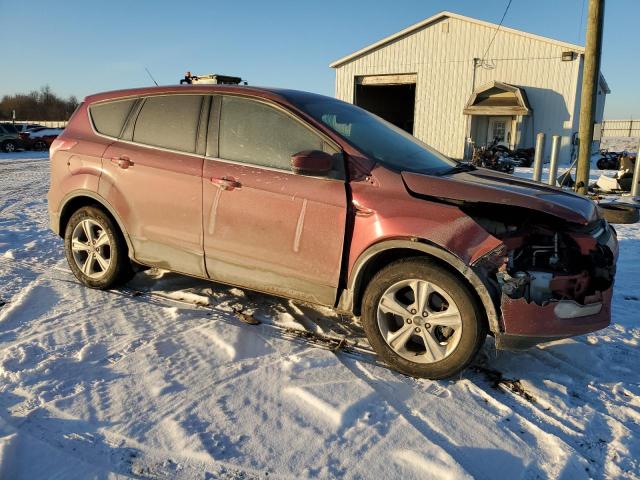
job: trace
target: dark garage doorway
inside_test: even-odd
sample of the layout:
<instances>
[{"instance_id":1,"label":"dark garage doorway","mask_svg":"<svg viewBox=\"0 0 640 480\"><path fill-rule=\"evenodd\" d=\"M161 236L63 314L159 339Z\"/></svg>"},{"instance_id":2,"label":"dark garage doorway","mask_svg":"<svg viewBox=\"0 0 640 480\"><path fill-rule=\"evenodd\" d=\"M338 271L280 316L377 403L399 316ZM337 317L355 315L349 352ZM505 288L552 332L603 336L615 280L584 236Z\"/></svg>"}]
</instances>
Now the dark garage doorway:
<instances>
[{"instance_id":1,"label":"dark garage doorway","mask_svg":"<svg viewBox=\"0 0 640 480\"><path fill-rule=\"evenodd\" d=\"M408 77L414 79L413 75L403 75L387 79L383 76L367 77L359 77L356 82L355 91L355 104L379 116L413 135L414 127L415 93L416 87L415 81L410 83L404 83L408 79L404 78L400 79L403 83L377 83L380 82L398 80L398 77Z\"/></svg>"}]
</instances>

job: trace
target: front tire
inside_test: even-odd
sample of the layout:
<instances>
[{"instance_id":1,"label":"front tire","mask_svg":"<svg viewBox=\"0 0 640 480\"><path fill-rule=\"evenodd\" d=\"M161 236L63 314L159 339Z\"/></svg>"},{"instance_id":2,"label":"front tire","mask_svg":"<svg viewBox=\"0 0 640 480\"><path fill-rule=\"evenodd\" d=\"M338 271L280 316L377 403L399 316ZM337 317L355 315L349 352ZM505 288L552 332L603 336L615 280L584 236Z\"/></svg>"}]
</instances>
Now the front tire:
<instances>
[{"instance_id":1,"label":"front tire","mask_svg":"<svg viewBox=\"0 0 640 480\"><path fill-rule=\"evenodd\" d=\"M2 146L2 150L7 153L11 153L16 151L17 147L16 143L10 140L5 142L4 142Z\"/></svg>"},{"instance_id":2,"label":"front tire","mask_svg":"<svg viewBox=\"0 0 640 480\"><path fill-rule=\"evenodd\" d=\"M467 285L450 272L426 258L414 257L393 262L375 275L367 287L363 300L362 313L362 323L368 339L374 350L393 368L408 375L433 379L444 379L458 374L473 360L486 337L486 325L475 300Z\"/></svg>"},{"instance_id":3,"label":"front tire","mask_svg":"<svg viewBox=\"0 0 640 480\"><path fill-rule=\"evenodd\" d=\"M79 281L89 287L99 289L108 289L126 282L134 275L128 256L127 245L118 228L107 214L99 208L93 207L82 207L71 216L65 230L65 254L71 270Z\"/></svg>"}]
</instances>

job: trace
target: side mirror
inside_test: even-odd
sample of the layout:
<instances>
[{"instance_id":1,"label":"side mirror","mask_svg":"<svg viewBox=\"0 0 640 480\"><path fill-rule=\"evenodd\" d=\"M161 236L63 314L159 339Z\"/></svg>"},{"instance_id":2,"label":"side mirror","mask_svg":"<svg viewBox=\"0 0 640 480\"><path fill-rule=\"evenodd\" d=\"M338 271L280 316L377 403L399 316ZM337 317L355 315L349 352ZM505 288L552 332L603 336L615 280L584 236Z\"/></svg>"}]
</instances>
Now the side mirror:
<instances>
[{"instance_id":1,"label":"side mirror","mask_svg":"<svg viewBox=\"0 0 640 480\"><path fill-rule=\"evenodd\" d=\"M329 154L325 152L317 150L309 150L294 154L291 158L291 167L293 172L297 174L315 176L325 176L329 174L332 169L333 161L333 157Z\"/></svg>"}]
</instances>

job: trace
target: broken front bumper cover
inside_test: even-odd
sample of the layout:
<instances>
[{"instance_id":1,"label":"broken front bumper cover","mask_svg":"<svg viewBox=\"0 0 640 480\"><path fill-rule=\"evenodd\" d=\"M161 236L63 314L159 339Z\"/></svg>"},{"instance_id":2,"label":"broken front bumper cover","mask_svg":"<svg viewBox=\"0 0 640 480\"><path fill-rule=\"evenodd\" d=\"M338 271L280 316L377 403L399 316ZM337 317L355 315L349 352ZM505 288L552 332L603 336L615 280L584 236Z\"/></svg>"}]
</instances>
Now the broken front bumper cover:
<instances>
[{"instance_id":1,"label":"broken front bumper cover","mask_svg":"<svg viewBox=\"0 0 640 480\"><path fill-rule=\"evenodd\" d=\"M502 302L502 317L504 324L504 331L496 334L496 345L498 349L511 350L517 350L529 348L537 344L593 332L608 327L611 321L611 314L612 286L601 294L599 298L590 303L582 305L570 300L554 301L542 306L522 299L512 299L503 295Z\"/></svg>"}]
</instances>

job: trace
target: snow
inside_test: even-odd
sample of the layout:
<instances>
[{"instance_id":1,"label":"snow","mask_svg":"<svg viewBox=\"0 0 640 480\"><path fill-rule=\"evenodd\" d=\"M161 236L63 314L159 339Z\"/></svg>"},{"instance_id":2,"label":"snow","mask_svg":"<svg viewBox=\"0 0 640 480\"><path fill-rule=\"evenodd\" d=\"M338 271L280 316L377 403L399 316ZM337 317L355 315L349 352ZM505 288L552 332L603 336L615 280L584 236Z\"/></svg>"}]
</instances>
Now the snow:
<instances>
[{"instance_id":1,"label":"snow","mask_svg":"<svg viewBox=\"0 0 640 480\"><path fill-rule=\"evenodd\" d=\"M640 138L636 137L605 137L601 140L600 147L603 150L608 150L614 152L619 152L626 151L630 153L634 153L638 151L638 147L640 142Z\"/></svg>"},{"instance_id":2,"label":"snow","mask_svg":"<svg viewBox=\"0 0 640 480\"><path fill-rule=\"evenodd\" d=\"M305 338L304 330L339 339L344 334L362 338L361 327L326 310L152 269L139 275L125 288L104 293L79 286L67 267L60 240L47 229L48 158L36 152L0 155L0 478L230 478L524 478L640 478L640 339L638 279L640 275L640 225L617 226L621 248L611 327L600 332L555 342L520 353L496 351L492 339L488 339L477 362L457 379L437 382L409 378L389 370L360 349L334 351L331 346ZM260 325L246 325L243 314L260 321Z\"/></svg>"}]
</instances>

